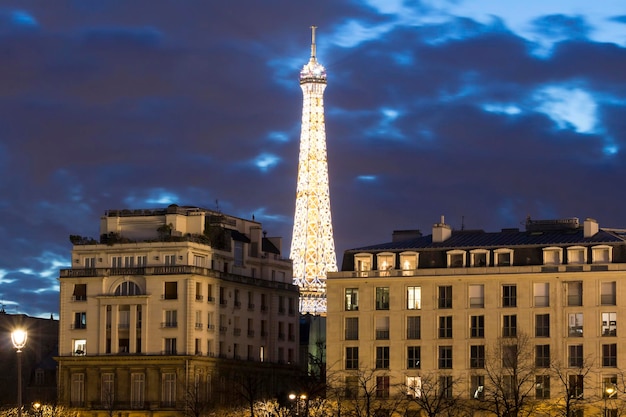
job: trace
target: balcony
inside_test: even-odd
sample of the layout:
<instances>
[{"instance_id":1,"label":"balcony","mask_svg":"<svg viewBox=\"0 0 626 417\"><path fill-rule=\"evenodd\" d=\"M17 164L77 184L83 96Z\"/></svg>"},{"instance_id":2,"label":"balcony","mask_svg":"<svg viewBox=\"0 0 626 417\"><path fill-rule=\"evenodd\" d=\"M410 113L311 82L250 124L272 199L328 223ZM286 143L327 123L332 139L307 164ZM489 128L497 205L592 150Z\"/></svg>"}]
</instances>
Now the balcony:
<instances>
[{"instance_id":1,"label":"balcony","mask_svg":"<svg viewBox=\"0 0 626 417\"><path fill-rule=\"evenodd\" d=\"M236 336L240 336L241 334L241 329L239 328L234 328L233 331L233 335Z\"/></svg>"},{"instance_id":2,"label":"balcony","mask_svg":"<svg viewBox=\"0 0 626 417\"><path fill-rule=\"evenodd\" d=\"M207 328L210 331L214 331L215 329L215 325L213 324L209 324L208 323Z\"/></svg>"},{"instance_id":3,"label":"balcony","mask_svg":"<svg viewBox=\"0 0 626 417\"><path fill-rule=\"evenodd\" d=\"M161 324L161 328L176 328L177 326L177 322L174 322L171 321L167 322L162 322Z\"/></svg>"},{"instance_id":4,"label":"balcony","mask_svg":"<svg viewBox=\"0 0 626 417\"><path fill-rule=\"evenodd\" d=\"M252 303L248 303L248 307L247 307L249 311L255 310L254 309L255 305Z\"/></svg>"},{"instance_id":5,"label":"balcony","mask_svg":"<svg viewBox=\"0 0 626 417\"><path fill-rule=\"evenodd\" d=\"M254 337L255 332L253 331L255 330L248 330L247 334L249 338L250 337Z\"/></svg>"},{"instance_id":6,"label":"balcony","mask_svg":"<svg viewBox=\"0 0 626 417\"><path fill-rule=\"evenodd\" d=\"M203 323L195 323L195 329L198 330L202 330L204 326L203 327Z\"/></svg>"},{"instance_id":7,"label":"balcony","mask_svg":"<svg viewBox=\"0 0 626 417\"><path fill-rule=\"evenodd\" d=\"M202 295L198 295L198 293L195 297L196 301L203 301L203 297Z\"/></svg>"}]
</instances>

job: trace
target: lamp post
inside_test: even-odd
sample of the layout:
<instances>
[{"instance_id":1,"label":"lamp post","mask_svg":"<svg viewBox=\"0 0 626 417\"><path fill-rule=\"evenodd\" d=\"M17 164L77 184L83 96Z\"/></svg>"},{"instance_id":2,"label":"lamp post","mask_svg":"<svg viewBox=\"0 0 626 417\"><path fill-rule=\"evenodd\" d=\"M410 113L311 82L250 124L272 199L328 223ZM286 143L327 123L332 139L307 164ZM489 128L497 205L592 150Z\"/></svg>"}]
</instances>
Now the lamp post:
<instances>
[{"instance_id":1,"label":"lamp post","mask_svg":"<svg viewBox=\"0 0 626 417\"><path fill-rule=\"evenodd\" d=\"M27 332L21 329L15 329L11 334L12 342L17 351L17 361L18 385L17 389L18 411L18 417L22 417L22 395L21 360L21 356L20 354L26 343L27 337Z\"/></svg>"},{"instance_id":2,"label":"lamp post","mask_svg":"<svg viewBox=\"0 0 626 417\"><path fill-rule=\"evenodd\" d=\"M290 401L294 402L295 400L296 410L296 414L294 415L299 416L300 414L300 404L301 400L306 408L306 402L307 397L306 394L297 395L293 393L290 393L288 397ZM306 409L305 407L305 417L307 413L308 414Z\"/></svg>"},{"instance_id":3,"label":"lamp post","mask_svg":"<svg viewBox=\"0 0 626 417\"><path fill-rule=\"evenodd\" d=\"M614 394L616 390L614 386L610 385L605 388L604 405L604 417L608 417L607 399L608 400Z\"/></svg>"}]
</instances>

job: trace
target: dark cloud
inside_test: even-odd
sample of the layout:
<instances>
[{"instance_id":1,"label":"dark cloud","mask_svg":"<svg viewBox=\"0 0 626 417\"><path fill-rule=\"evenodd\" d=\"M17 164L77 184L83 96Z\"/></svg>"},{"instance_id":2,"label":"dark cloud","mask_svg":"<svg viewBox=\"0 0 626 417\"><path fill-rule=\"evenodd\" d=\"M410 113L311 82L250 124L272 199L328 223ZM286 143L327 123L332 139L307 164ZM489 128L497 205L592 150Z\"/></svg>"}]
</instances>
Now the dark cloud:
<instances>
[{"instance_id":1,"label":"dark cloud","mask_svg":"<svg viewBox=\"0 0 626 417\"><path fill-rule=\"evenodd\" d=\"M318 25L318 58L327 69L329 81L325 96L331 199L338 259L344 249L390 240L392 229L422 229L426 234L442 214L453 227L493 229L519 226L526 217L596 217L602 226L622 227L626 225L615 183L626 175L624 159L625 45L593 39L599 28L587 15L570 13L537 15L527 22L533 37L518 32L506 16L476 17L444 13L418 2L413 10L377 12L375 4L349 1L292 2L288 0L211 2L197 0L176 4L160 1L55 2L54 8L46 2L6 1L0 10L0 188L0 233L11 243L0 246L0 295L9 311L47 316L58 311L56 288L57 269L70 265L70 234L98 237L99 216L108 208L162 207L172 202L220 209L232 214L261 220L269 235L284 236L284 255L288 255L293 216L302 100L297 73L309 58L310 25ZM626 22L614 14L605 21ZM266 167L257 166L258 159L272 162Z\"/></svg>"}]
</instances>

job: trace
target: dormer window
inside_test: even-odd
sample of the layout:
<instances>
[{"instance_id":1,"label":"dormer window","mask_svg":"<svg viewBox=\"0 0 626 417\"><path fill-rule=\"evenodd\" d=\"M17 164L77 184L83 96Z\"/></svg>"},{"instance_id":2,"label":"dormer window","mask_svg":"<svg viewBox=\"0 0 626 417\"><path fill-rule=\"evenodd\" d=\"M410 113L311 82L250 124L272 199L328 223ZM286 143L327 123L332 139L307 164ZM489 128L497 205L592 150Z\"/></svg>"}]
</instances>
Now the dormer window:
<instances>
[{"instance_id":1,"label":"dormer window","mask_svg":"<svg viewBox=\"0 0 626 417\"><path fill-rule=\"evenodd\" d=\"M575 246L567 248L567 264L583 264L587 263L587 251L585 247L579 246Z\"/></svg>"},{"instance_id":2,"label":"dormer window","mask_svg":"<svg viewBox=\"0 0 626 417\"><path fill-rule=\"evenodd\" d=\"M592 247L592 263L596 264L599 263L612 263L612 247L607 245L599 245Z\"/></svg>"},{"instance_id":3,"label":"dormer window","mask_svg":"<svg viewBox=\"0 0 626 417\"><path fill-rule=\"evenodd\" d=\"M494 262L495 266L509 266L513 265L513 250L506 248L501 248L494 251Z\"/></svg>"},{"instance_id":4,"label":"dormer window","mask_svg":"<svg viewBox=\"0 0 626 417\"><path fill-rule=\"evenodd\" d=\"M489 251L484 249L476 249L470 251L470 266L475 267L484 267L489 266Z\"/></svg>"},{"instance_id":5,"label":"dormer window","mask_svg":"<svg viewBox=\"0 0 626 417\"><path fill-rule=\"evenodd\" d=\"M377 254L377 269L380 271L387 271L395 269L395 255L389 252L385 252Z\"/></svg>"},{"instance_id":6,"label":"dormer window","mask_svg":"<svg viewBox=\"0 0 626 417\"><path fill-rule=\"evenodd\" d=\"M465 258L466 252L462 250L452 250L447 252L448 267L453 268L459 268L465 266Z\"/></svg>"},{"instance_id":7,"label":"dormer window","mask_svg":"<svg viewBox=\"0 0 626 417\"><path fill-rule=\"evenodd\" d=\"M404 252L400 254L400 267L402 270L402 275L411 275L411 271L417 269L418 265L419 254L416 252Z\"/></svg>"},{"instance_id":8,"label":"dormer window","mask_svg":"<svg viewBox=\"0 0 626 417\"><path fill-rule=\"evenodd\" d=\"M562 264L563 252L563 248L553 247L549 247L547 248L543 248L543 260L544 265L558 265Z\"/></svg>"},{"instance_id":9,"label":"dormer window","mask_svg":"<svg viewBox=\"0 0 626 417\"><path fill-rule=\"evenodd\" d=\"M373 257L372 254L366 253L360 253L355 255L355 271L359 272L359 276L365 277L368 276L368 271L370 271L372 267L372 261Z\"/></svg>"}]
</instances>

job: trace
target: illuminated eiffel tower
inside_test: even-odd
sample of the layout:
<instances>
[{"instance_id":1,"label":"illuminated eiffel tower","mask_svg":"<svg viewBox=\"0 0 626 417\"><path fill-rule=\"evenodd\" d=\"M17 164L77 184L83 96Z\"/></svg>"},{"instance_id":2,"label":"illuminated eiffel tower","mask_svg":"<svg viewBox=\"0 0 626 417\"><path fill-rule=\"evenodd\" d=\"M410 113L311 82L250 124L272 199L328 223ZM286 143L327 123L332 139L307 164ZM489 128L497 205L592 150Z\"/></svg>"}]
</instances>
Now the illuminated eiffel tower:
<instances>
[{"instance_id":1,"label":"illuminated eiffel tower","mask_svg":"<svg viewBox=\"0 0 626 417\"><path fill-rule=\"evenodd\" d=\"M300 312L326 316L326 273L337 271L337 266L331 216L323 98L323 94L326 87L327 79L325 68L316 61L315 25L312 29L311 57L300 73L300 84L303 94L303 107L294 223L290 257L293 261L293 282L300 287Z\"/></svg>"}]
</instances>

